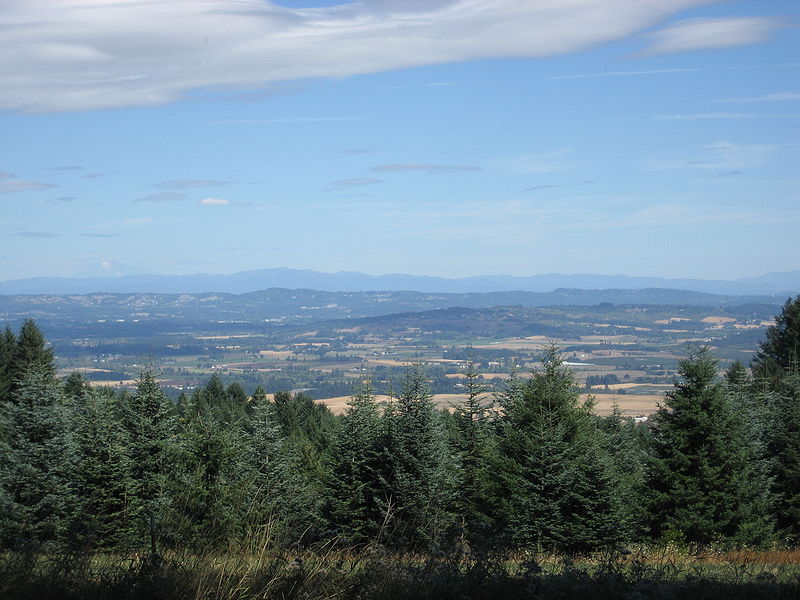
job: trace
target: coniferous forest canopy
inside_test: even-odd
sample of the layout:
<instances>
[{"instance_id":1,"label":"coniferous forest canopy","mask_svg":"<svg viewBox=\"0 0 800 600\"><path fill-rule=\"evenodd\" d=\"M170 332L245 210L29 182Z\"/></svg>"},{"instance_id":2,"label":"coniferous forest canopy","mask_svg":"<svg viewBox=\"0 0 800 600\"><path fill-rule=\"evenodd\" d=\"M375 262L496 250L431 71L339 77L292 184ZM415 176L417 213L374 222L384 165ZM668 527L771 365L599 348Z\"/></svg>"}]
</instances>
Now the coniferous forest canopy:
<instances>
[{"instance_id":1,"label":"coniferous forest canopy","mask_svg":"<svg viewBox=\"0 0 800 600\"><path fill-rule=\"evenodd\" d=\"M416 362L394 381L386 402L377 398L368 374L358 380L344 415L335 415L304 392L256 389L212 375L202 385L171 400L160 387L156 366L143 367L132 390L92 387L80 372L57 377L53 351L33 319L4 331L0 339L0 589L6 597L24 597L36 589L44 597L223 597L444 597L460 589L477 597L561 597L612 597L637 592L642 597L668 597L702 584L706 597L797 597L799 572L789 557L779 569L741 572L733 582L712 573L686 580L666 553L764 553L791 557L800 537L800 296L787 300L748 362L733 361L722 374L718 360L706 344L691 345L677 366L677 376L653 417L640 423L616 411L598 417L557 344L548 345L531 374L514 369L502 385L490 389L469 356L463 374L465 400L448 411L437 408L425 364ZM249 557L248 568L221 557ZM666 559L672 567L672 580L661 569ZM617 383L608 377L597 385Z\"/></svg>"}]
</instances>

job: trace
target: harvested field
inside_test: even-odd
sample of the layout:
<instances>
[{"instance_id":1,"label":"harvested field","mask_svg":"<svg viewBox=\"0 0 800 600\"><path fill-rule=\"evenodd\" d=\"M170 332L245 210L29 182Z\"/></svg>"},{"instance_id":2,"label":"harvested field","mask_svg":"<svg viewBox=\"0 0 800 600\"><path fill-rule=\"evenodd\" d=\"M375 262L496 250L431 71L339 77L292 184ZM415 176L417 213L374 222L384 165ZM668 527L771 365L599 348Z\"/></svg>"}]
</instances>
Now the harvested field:
<instances>
[{"instance_id":1,"label":"harvested field","mask_svg":"<svg viewBox=\"0 0 800 600\"><path fill-rule=\"evenodd\" d=\"M657 403L663 401L663 396L659 394L637 395L613 395L605 394L594 396L595 404L594 413L604 416L612 412L615 402L624 416L632 417L651 414L657 410ZM432 397L437 407L450 409L454 405L462 404L466 398L466 394L437 394ZM335 414L343 414L351 397L346 395L317 400L317 402L324 404ZM375 398L380 402L389 401L389 396L380 395ZM591 394L582 394L581 398L584 402Z\"/></svg>"}]
</instances>

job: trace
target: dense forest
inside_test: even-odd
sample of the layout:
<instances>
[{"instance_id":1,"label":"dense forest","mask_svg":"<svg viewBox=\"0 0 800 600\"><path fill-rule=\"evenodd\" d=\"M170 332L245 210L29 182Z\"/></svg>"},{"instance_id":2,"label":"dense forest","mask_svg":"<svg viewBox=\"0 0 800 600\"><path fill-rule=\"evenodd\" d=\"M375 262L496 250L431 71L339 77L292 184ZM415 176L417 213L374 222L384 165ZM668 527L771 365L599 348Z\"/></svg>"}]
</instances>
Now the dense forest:
<instances>
[{"instance_id":1,"label":"dense forest","mask_svg":"<svg viewBox=\"0 0 800 600\"><path fill-rule=\"evenodd\" d=\"M409 368L387 402L378 402L367 378L355 390L346 413L337 417L303 393L251 391L213 375L203 386L171 402L159 387L156 368L143 369L133 393L92 387L77 373L58 380L52 352L33 320L0 335L0 542L4 559L43 556L147 556L152 565L172 552L217 553L346 548L351 552L458 557L462 559L498 554L583 556L649 543L694 549L793 547L800 535L800 296L787 301L749 365L734 363L721 378L711 349L702 346L690 348L659 411L643 424L616 415L596 417L554 345L544 351L540 366L531 374L514 374L499 391L484 388L474 365L466 369L467 402L444 412L435 407L423 364Z\"/></svg>"}]
</instances>

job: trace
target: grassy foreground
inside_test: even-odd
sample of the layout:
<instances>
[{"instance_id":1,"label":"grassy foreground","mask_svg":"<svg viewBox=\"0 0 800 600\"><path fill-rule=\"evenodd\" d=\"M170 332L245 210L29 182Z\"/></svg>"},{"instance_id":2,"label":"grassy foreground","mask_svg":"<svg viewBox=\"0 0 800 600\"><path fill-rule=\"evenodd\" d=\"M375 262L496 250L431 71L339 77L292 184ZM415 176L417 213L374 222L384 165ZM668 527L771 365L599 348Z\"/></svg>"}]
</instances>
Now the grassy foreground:
<instances>
[{"instance_id":1,"label":"grassy foreground","mask_svg":"<svg viewBox=\"0 0 800 600\"><path fill-rule=\"evenodd\" d=\"M75 556L7 554L0 557L0 597L8 600L37 599L181 600L318 599L432 599L449 598L461 600L534 598L551 599L628 599L632 600L694 598L732 600L800 599L800 550L759 552L749 551L687 555L670 548L601 554L587 558L512 556L436 556L392 555L376 545L356 552L330 548L292 553L170 554L164 557Z\"/></svg>"}]
</instances>

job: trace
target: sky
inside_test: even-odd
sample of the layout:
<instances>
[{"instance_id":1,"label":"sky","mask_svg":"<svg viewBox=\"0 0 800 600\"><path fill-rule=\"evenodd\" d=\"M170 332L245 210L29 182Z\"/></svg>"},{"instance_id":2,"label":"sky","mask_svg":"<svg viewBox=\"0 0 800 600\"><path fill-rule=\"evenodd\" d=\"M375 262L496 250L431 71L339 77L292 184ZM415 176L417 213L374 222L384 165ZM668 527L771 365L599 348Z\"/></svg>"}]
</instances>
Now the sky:
<instances>
[{"instance_id":1,"label":"sky","mask_svg":"<svg viewBox=\"0 0 800 600\"><path fill-rule=\"evenodd\" d=\"M459 277L483 274L591 273L729 279L800 269L800 9L796 0L364 0L357 2L306 0L5 0L0 3L0 280L45 276L220 273L275 267Z\"/></svg>"}]
</instances>

